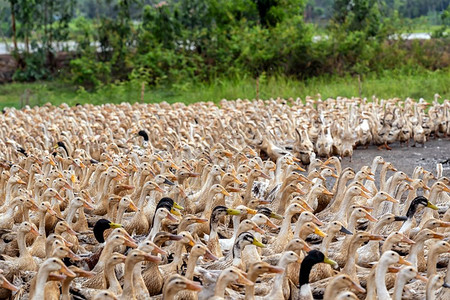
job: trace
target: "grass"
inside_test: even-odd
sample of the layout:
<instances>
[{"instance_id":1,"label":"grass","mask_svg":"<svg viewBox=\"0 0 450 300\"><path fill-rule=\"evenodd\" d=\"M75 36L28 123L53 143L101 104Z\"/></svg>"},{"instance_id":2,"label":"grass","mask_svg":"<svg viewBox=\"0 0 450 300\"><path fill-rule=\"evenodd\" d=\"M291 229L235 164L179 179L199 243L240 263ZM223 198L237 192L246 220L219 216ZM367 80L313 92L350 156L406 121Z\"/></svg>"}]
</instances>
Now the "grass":
<instances>
[{"instance_id":1,"label":"grass","mask_svg":"<svg viewBox=\"0 0 450 300\"><path fill-rule=\"evenodd\" d=\"M19 108L26 104L31 106L43 104L49 102L56 105L63 103L71 105L87 103L98 104L106 103L135 102L140 101L141 95L141 82L124 82L100 87L96 92L88 92L83 89L56 80L55 81L28 83L15 83L0 85L0 108L13 106ZM439 93L444 99L450 99L450 69L431 72L424 71L418 74L407 75L388 72L382 76L370 75L361 79L361 96L371 99L372 95L382 98L398 97L402 98L411 97L417 99L422 97L428 100L432 100L435 93ZM199 101L212 101L217 103L222 99L252 99L256 98L256 83L253 78L243 77L231 79L218 79L208 84L196 84L188 83L174 85L170 87L160 87L146 88L143 102L157 102L166 101L170 103L183 102L187 104ZM260 87L259 98L266 99L280 97L286 98L291 97L304 99L307 94L313 96L320 92L322 99L340 96L351 97L360 95L357 77L346 76L342 77L332 76L334 77L319 77L304 81L283 77L260 78Z\"/></svg>"}]
</instances>

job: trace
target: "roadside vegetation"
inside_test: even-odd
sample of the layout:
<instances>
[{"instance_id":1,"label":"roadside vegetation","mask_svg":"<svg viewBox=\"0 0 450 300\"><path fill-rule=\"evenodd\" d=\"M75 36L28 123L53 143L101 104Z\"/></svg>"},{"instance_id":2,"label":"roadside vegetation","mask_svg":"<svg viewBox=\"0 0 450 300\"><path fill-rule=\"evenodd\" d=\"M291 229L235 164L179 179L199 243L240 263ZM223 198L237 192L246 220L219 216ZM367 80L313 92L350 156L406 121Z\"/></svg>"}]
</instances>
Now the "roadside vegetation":
<instances>
[{"instance_id":1,"label":"roadside vegetation","mask_svg":"<svg viewBox=\"0 0 450 300\"><path fill-rule=\"evenodd\" d=\"M128 101L218 101L222 98L243 98L296 97L321 93L322 97L351 96L407 97L430 97L436 92L444 96L449 94L450 42L449 32L450 18L450 0L230 0L151 1L143 0L32 0L11 0L0 4L1 18L0 28L3 41L12 42L12 51L18 64L11 83L0 86L0 106L16 106L66 102L71 104L89 102L96 103ZM403 40L400 35L406 32L424 32L432 34L431 40ZM57 44L71 41L74 46L62 62L58 57ZM18 43L24 43L24 50L14 45Z\"/></svg>"}]
</instances>

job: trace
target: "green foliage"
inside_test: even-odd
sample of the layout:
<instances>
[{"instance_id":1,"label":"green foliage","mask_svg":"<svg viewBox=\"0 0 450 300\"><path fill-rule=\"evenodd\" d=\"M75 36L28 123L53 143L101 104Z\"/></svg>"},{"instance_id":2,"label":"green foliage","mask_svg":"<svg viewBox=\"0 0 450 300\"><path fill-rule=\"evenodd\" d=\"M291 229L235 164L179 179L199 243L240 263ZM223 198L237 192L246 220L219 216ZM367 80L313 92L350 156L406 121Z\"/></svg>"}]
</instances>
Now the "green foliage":
<instances>
[{"instance_id":1,"label":"green foliage","mask_svg":"<svg viewBox=\"0 0 450 300\"><path fill-rule=\"evenodd\" d=\"M21 59L23 63L21 67L16 70L13 76L13 80L18 81L28 81L41 80L49 78L51 74L44 64L46 60L44 51L41 49L36 49L35 52L28 53L24 53Z\"/></svg>"},{"instance_id":2,"label":"green foliage","mask_svg":"<svg viewBox=\"0 0 450 300\"><path fill-rule=\"evenodd\" d=\"M78 85L84 86L90 89L98 87L103 83L108 83L111 79L110 75L111 71L110 66L106 63L97 61L93 59L86 57L82 57L70 61L71 78L72 82Z\"/></svg>"}]
</instances>

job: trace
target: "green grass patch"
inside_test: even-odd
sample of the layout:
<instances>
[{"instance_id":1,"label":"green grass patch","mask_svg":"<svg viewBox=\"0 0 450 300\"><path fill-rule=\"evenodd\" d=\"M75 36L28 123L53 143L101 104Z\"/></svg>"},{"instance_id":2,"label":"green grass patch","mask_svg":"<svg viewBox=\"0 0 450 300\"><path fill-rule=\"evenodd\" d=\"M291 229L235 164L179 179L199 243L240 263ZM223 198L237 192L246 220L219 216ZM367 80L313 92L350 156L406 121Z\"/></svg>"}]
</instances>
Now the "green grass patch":
<instances>
[{"instance_id":1,"label":"green grass patch","mask_svg":"<svg viewBox=\"0 0 450 300\"><path fill-rule=\"evenodd\" d=\"M0 85L0 108L13 106L19 108L27 104L31 106L40 105L49 102L56 105L63 103L71 105L87 103L98 104L106 103L135 102L141 101L141 91L142 83L136 81L130 82L121 82L111 85L103 86L93 92L88 92L82 88L57 81L51 81L28 83L15 83ZM370 75L361 77L361 96L370 99L374 95L380 98L387 98L398 97L402 98L411 97L416 99L423 98L427 100L432 100L435 93L439 93L444 99L450 99L450 70L442 70L433 72L423 71L417 74L406 74L387 71L381 76ZM217 79L210 83L196 84L191 83L177 84L167 87L145 87L144 102L157 102L166 101L170 103L183 102L187 104L200 101L212 101L217 103L222 99L256 99L256 79L244 76L242 78L224 79ZM303 81L285 77L267 77L261 76L259 86L259 98L266 99L280 97L286 98L290 97L303 99L308 95L313 96L320 93L323 99L340 96L346 97L359 96L359 86L357 77L347 76L318 77Z\"/></svg>"}]
</instances>

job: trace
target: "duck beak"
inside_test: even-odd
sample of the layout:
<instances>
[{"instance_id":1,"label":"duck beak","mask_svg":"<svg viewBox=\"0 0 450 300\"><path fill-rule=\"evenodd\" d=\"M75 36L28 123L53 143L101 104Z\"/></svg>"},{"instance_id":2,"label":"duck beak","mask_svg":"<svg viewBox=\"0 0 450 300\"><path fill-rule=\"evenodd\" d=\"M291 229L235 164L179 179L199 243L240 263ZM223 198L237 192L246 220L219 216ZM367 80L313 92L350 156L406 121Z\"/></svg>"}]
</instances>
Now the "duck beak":
<instances>
[{"instance_id":1,"label":"duck beak","mask_svg":"<svg viewBox=\"0 0 450 300\"><path fill-rule=\"evenodd\" d=\"M195 244L196 243L192 240L191 239L188 243L189 246L193 247Z\"/></svg>"},{"instance_id":2,"label":"duck beak","mask_svg":"<svg viewBox=\"0 0 450 300\"><path fill-rule=\"evenodd\" d=\"M304 209L310 212L313 212L313 208L306 202L305 201L301 201L300 204Z\"/></svg>"},{"instance_id":3,"label":"duck beak","mask_svg":"<svg viewBox=\"0 0 450 300\"><path fill-rule=\"evenodd\" d=\"M371 235L367 238L369 238L369 240L384 240L383 236L379 235Z\"/></svg>"},{"instance_id":4,"label":"duck beak","mask_svg":"<svg viewBox=\"0 0 450 300\"><path fill-rule=\"evenodd\" d=\"M271 219L267 219L266 223L265 223L268 227L276 229L278 229L278 226L271 221L269 220Z\"/></svg>"},{"instance_id":5,"label":"duck beak","mask_svg":"<svg viewBox=\"0 0 450 300\"><path fill-rule=\"evenodd\" d=\"M402 257L399 257L399 262L397 263L410 266L412 265L411 262L407 261Z\"/></svg>"},{"instance_id":6,"label":"duck beak","mask_svg":"<svg viewBox=\"0 0 450 300\"><path fill-rule=\"evenodd\" d=\"M30 201L31 205L30 209L33 211L37 211L39 210L37 204L32 200Z\"/></svg>"},{"instance_id":7,"label":"duck beak","mask_svg":"<svg viewBox=\"0 0 450 300\"><path fill-rule=\"evenodd\" d=\"M425 190L430 191L431 189L427 186L426 185L422 188Z\"/></svg>"},{"instance_id":8,"label":"duck beak","mask_svg":"<svg viewBox=\"0 0 450 300\"><path fill-rule=\"evenodd\" d=\"M371 214L367 213L366 212L366 217L369 221L376 222L377 222L377 219L372 216Z\"/></svg>"},{"instance_id":9,"label":"duck beak","mask_svg":"<svg viewBox=\"0 0 450 300\"><path fill-rule=\"evenodd\" d=\"M434 210L438 210L438 207L433 204L432 203L428 201L427 203L427 207L430 208Z\"/></svg>"},{"instance_id":10,"label":"duck beak","mask_svg":"<svg viewBox=\"0 0 450 300\"><path fill-rule=\"evenodd\" d=\"M391 202L394 203L399 203L399 201L392 197L393 196L387 195L386 200Z\"/></svg>"},{"instance_id":11,"label":"duck beak","mask_svg":"<svg viewBox=\"0 0 450 300\"><path fill-rule=\"evenodd\" d=\"M65 201L64 200L59 193L56 193L55 198L61 201Z\"/></svg>"},{"instance_id":12,"label":"duck beak","mask_svg":"<svg viewBox=\"0 0 450 300\"><path fill-rule=\"evenodd\" d=\"M427 281L428 283L428 279L427 278L423 276L418 273L415 277L417 279L426 283Z\"/></svg>"},{"instance_id":13,"label":"duck beak","mask_svg":"<svg viewBox=\"0 0 450 300\"><path fill-rule=\"evenodd\" d=\"M322 222L315 216L313 216L313 221L316 225L320 226L324 225L323 222Z\"/></svg>"},{"instance_id":14,"label":"duck beak","mask_svg":"<svg viewBox=\"0 0 450 300\"><path fill-rule=\"evenodd\" d=\"M374 181L373 182L376 180L374 178L368 175L367 177L366 175L366 179L370 181Z\"/></svg>"},{"instance_id":15,"label":"duck beak","mask_svg":"<svg viewBox=\"0 0 450 300\"><path fill-rule=\"evenodd\" d=\"M121 228L124 226L121 224L116 223L110 222L112 223L109 223L110 228Z\"/></svg>"},{"instance_id":16,"label":"duck beak","mask_svg":"<svg viewBox=\"0 0 450 300\"><path fill-rule=\"evenodd\" d=\"M333 193L332 193L326 189L323 191L323 194L331 196L333 196Z\"/></svg>"},{"instance_id":17,"label":"duck beak","mask_svg":"<svg viewBox=\"0 0 450 300\"><path fill-rule=\"evenodd\" d=\"M83 207L89 210L92 210L94 207L90 204L88 202L84 201L83 203Z\"/></svg>"},{"instance_id":18,"label":"duck beak","mask_svg":"<svg viewBox=\"0 0 450 300\"><path fill-rule=\"evenodd\" d=\"M339 176L337 174L333 173L330 175L335 178L339 178Z\"/></svg>"},{"instance_id":19,"label":"duck beak","mask_svg":"<svg viewBox=\"0 0 450 300\"><path fill-rule=\"evenodd\" d=\"M402 242L409 244L415 244L415 242L410 239L406 236L404 235L401 241Z\"/></svg>"},{"instance_id":20,"label":"duck beak","mask_svg":"<svg viewBox=\"0 0 450 300\"><path fill-rule=\"evenodd\" d=\"M257 211L253 209L247 208L246 210L248 215L249 214L255 215L257 212Z\"/></svg>"},{"instance_id":21,"label":"duck beak","mask_svg":"<svg viewBox=\"0 0 450 300\"><path fill-rule=\"evenodd\" d=\"M352 284L351 288L352 287L357 291L361 293L365 293L366 291L361 285L352 280Z\"/></svg>"},{"instance_id":22,"label":"duck beak","mask_svg":"<svg viewBox=\"0 0 450 300\"><path fill-rule=\"evenodd\" d=\"M262 172L261 172L259 177L261 177L265 179L270 179L272 178L268 175Z\"/></svg>"},{"instance_id":23,"label":"duck beak","mask_svg":"<svg viewBox=\"0 0 450 300\"><path fill-rule=\"evenodd\" d=\"M444 221L440 222L439 228L440 227L450 227L450 222L442 222Z\"/></svg>"},{"instance_id":24,"label":"duck beak","mask_svg":"<svg viewBox=\"0 0 450 300\"><path fill-rule=\"evenodd\" d=\"M361 190L360 196L361 196L367 199L370 199L370 195L369 197L365 192Z\"/></svg>"},{"instance_id":25,"label":"duck beak","mask_svg":"<svg viewBox=\"0 0 450 300\"><path fill-rule=\"evenodd\" d=\"M265 248L266 246L256 239L254 237L252 244L256 246L261 248Z\"/></svg>"},{"instance_id":26,"label":"duck beak","mask_svg":"<svg viewBox=\"0 0 450 300\"><path fill-rule=\"evenodd\" d=\"M63 265L62 266L59 271L64 274L68 276L69 277L76 277L76 274L67 267L68 266Z\"/></svg>"},{"instance_id":27,"label":"duck beak","mask_svg":"<svg viewBox=\"0 0 450 300\"><path fill-rule=\"evenodd\" d=\"M228 208L226 211L228 215L241 215L241 214L240 210L232 209Z\"/></svg>"},{"instance_id":28,"label":"duck beak","mask_svg":"<svg viewBox=\"0 0 450 300\"><path fill-rule=\"evenodd\" d=\"M75 175L73 173L70 178L72 183L75 183L77 180Z\"/></svg>"},{"instance_id":29,"label":"duck beak","mask_svg":"<svg viewBox=\"0 0 450 300\"><path fill-rule=\"evenodd\" d=\"M36 236L39 236L39 232L33 227L31 227L30 233L31 233Z\"/></svg>"},{"instance_id":30,"label":"duck beak","mask_svg":"<svg viewBox=\"0 0 450 300\"><path fill-rule=\"evenodd\" d=\"M339 231L345 234L349 235L353 235L354 234L343 226L341 226L341 229Z\"/></svg>"},{"instance_id":31,"label":"duck beak","mask_svg":"<svg viewBox=\"0 0 450 300\"><path fill-rule=\"evenodd\" d=\"M272 212L270 216L270 217L275 219L282 220L284 219L284 217L280 215L273 212Z\"/></svg>"},{"instance_id":32,"label":"duck beak","mask_svg":"<svg viewBox=\"0 0 450 300\"><path fill-rule=\"evenodd\" d=\"M235 183L239 185L244 183L238 179L235 177L234 176L233 181Z\"/></svg>"},{"instance_id":33,"label":"duck beak","mask_svg":"<svg viewBox=\"0 0 450 300\"><path fill-rule=\"evenodd\" d=\"M155 246L152 251L152 252L156 254L167 255L167 252L163 250L159 247L155 245Z\"/></svg>"},{"instance_id":34,"label":"duck beak","mask_svg":"<svg viewBox=\"0 0 450 300\"><path fill-rule=\"evenodd\" d=\"M173 222L177 222L178 220L170 213L169 212L166 216L167 219ZM180 214L179 211L178 214Z\"/></svg>"},{"instance_id":35,"label":"duck beak","mask_svg":"<svg viewBox=\"0 0 450 300\"><path fill-rule=\"evenodd\" d=\"M132 202L130 202L129 206L130 210L132 210L134 212L138 211L138 209L136 205Z\"/></svg>"},{"instance_id":36,"label":"duck beak","mask_svg":"<svg viewBox=\"0 0 450 300\"><path fill-rule=\"evenodd\" d=\"M214 261L219 260L217 259L219 258L214 255L208 250L206 250L204 257L205 258L209 260Z\"/></svg>"},{"instance_id":37,"label":"duck beak","mask_svg":"<svg viewBox=\"0 0 450 300\"><path fill-rule=\"evenodd\" d=\"M446 282L443 283L445 284L441 285L446 288L450 288L450 284Z\"/></svg>"},{"instance_id":38,"label":"duck beak","mask_svg":"<svg viewBox=\"0 0 450 300\"><path fill-rule=\"evenodd\" d=\"M63 241L65 246L70 248L71 247L74 245L68 241L64 239Z\"/></svg>"},{"instance_id":39,"label":"duck beak","mask_svg":"<svg viewBox=\"0 0 450 300\"><path fill-rule=\"evenodd\" d=\"M68 256L71 260L76 261L80 261L81 259L80 257L71 251L69 251L68 254Z\"/></svg>"},{"instance_id":40,"label":"duck beak","mask_svg":"<svg viewBox=\"0 0 450 300\"><path fill-rule=\"evenodd\" d=\"M209 220L205 218L197 218L196 220L195 218L195 223L203 224L208 222Z\"/></svg>"},{"instance_id":41,"label":"duck beak","mask_svg":"<svg viewBox=\"0 0 450 300\"><path fill-rule=\"evenodd\" d=\"M413 179L412 179L408 177L407 176L406 181L411 182L413 182Z\"/></svg>"},{"instance_id":42,"label":"duck beak","mask_svg":"<svg viewBox=\"0 0 450 300\"><path fill-rule=\"evenodd\" d=\"M407 219L407 217L405 216L395 216L394 219L396 221L406 221Z\"/></svg>"},{"instance_id":43,"label":"duck beak","mask_svg":"<svg viewBox=\"0 0 450 300\"><path fill-rule=\"evenodd\" d=\"M181 216L181 213L178 211L180 210L178 210L174 207L172 207L170 211L171 214L172 212L172 214L177 216Z\"/></svg>"},{"instance_id":44,"label":"duck beak","mask_svg":"<svg viewBox=\"0 0 450 300\"><path fill-rule=\"evenodd\" d=\"M252 229L256 232L261 233L259 234L263 234L266 232L257 226L254 226Z\"/></svg>"},{"instance_id":45,"label":"duck beak","mask_svg":"<svg viewBox=\"0 0 450 300\"><path fill-rule=\"evenodd\" d=\"M160 186L156 186L155 189L157 191L161 193L164 193L164 191Z\"/></svg>"},{"instance_id":46,"label":"duck beak","mask_svg":"<svg viewBox=\"0 0 450 300\"><path fill-rule=\"evenodd\" d=\"M302 248L303 251L307 252L311 251L311 248L305 243Z\"/></svg>"},{"instance_id":47,"label":"duck beak","mask_svg":"<svg viewBox=\"0 0 450 300\"><path fill-rule=\"evenodd\" d=\"M6 279L5 277L2 282L1 288L2 287L6 289L10 290L14 292L18 291L19 289L13 285L7 280Z\"/></svg>"},{"instance_id":48,"label":"duck beak","mask_svg":"<svg viewBox=\"0 0 450 300\"><path fill-rule=\"evenodd\" d=\"M202 290L202 286L195 282L190 280L186 280L185 283L187 291L188 290L195 291L197 292Z\"/></svg>"},{"instance_id":49,"label":"duck beak","mask_svg":"<svg viewBox=\"0 0 450 300\"><path fill-rule=\"evenodd\" d=\"M17 183L25 185L27 183L21 179L20 179L16 181L18 182Z\"/></svg>"},{"instance_id":50,"label":"duck beak","mask_svg":"<svg viewBox=\"0 0 450 300\"><path fill-rule=\"evenodd\" d=\"M161 261L161 258L157 256L154 256L149 254L145 254L144 257L145 257L145 261L147 261L156 263Z\"/></svg>"},{"instance_id":51,"label":"duck beak","mask_svg":"<svg viewBox=\"0 0 450 300\"><path fill-rule=\"evenodd\" d=\"M283 273L285 269L280 267L273 266L269 266L268 268L268 272L272 273L281 274Z\"/></svg>"},{"instance_id":52,"label":"duck beak","mask_svg":"<svg viewBox=\"0 0 450 300\"><path fill-rule=\"evenodd\" d=\"M367 193L371 193L368 189L361 185L360 187L363 191Z\"/></svg>"},{"instance_id":53,"label":"duck beak","mask_svg":"<svg viewBox=\"0 0 450 300\"><path fill-rule=\"evenodd\" d=\"M188 176L191 177L198 177L201 175L198 173L188 173Z\"/></svg>"},{"instance_id":54,"label":"duck beak","mask_svg":"<svg viewBox=\"0 0 450 300\"><path fill-rule=\"evenodd\" d=\"M246 277L246 273L243 274L239 273L238 272L239 276L237 280L237 284L238 283L245 285L253 285L255 284Z\"/></svg>"},{"instance_id":55,"label":"duck beak","mask_svg":"<svg viewBox=\"0 0 450 300\"><path fill-rule=\"evenodd\" d=\"M327 257L325 257L323 262L328 264L333 265L331 266L338 265L336 264L338 263L333 260Z\"/></svg>"},{"instance_id":56,"label":"duck beak","mask_svg":"<svg viewBox=\"0 0 450 300\"><path fill-rule=\"evenodd\" d=\"M94 277L96 273L93 272L80 269L78 271L77 269L78 276L81 277L90 278Z\"/></svg>"},{"instance_id":57,"label":"duck beak","mask_svg":"<svg viewBox=\"0 0 450 300\"><path fill-rule=\"evenodd\" d=\"M176 185L174 183L166 178L163 183L171 186Z\"/></svg>"},{"instance_id":58,"label":"duck beak","mask_svg":"<svg viewBox=\"0 0 450 300\"><path fill-rule=\"evenodd\" d=\"M231 196L230 192L229 194L224 188L221 192L223 195L227 196Z\"/></svg>"},{"instance_id":59,"label":"duck beak","mask_svg":"<svg viewBox=\"0 0 450 300\"><path fill-rule=\"evenodd\" d=\"M314 231L314 233L320 236L321 237L325 237L328 235L326 234L321 230L317 227L316 227Z\"/></svg>"},{"instance_id":60,"label":"duck beak","mask_svg":"<svg viewBox=\"0 0 450 300\"><path fill-rule=\"evenodd\" d=\"M433 238L442 240L446 237L445 236L437 233L433 233Z\"/></svg>"},{"instance_id":61,"label":"duck beak","mask_svg":"<svg viewBox=\"0 0 450 300\"><path fill-rule=\"evenodd\" d=\"M133 248L137 248L138 246L136 243L125 238L124 244L129 247Z\"/></svg>"},{"instance_id":62,"label":"duck beak","mask_svg":"<svg viewBox=\"0 0 450 300\"><path fill-rule=\"evenodd\" d=\"M169 240L178 241L182 239L184 237L180 235L175 235L173 234L169 236Z\"/></svg>"},{"instance_id":63,"label":"duck beak","mask_svg":"<svg viewBox=\"0 0 450 300\"><path fill-rule=\"evenodd\" d=\"M71 227L67 226L66 229L67 229L67 233L71 234L72 235L76 236L77 234Z\"/></svg>"},{"instance_id":64,"label":"duck beak","mask_svg":"<svg viewBox=\"0 0 450 300\"><path fill-rule=\"evenodd\" d=\"M64 188L65 188L69 190L73 190L72 186L70 186L67 182L64 184Z\"/></svg>"}]
</instances>

